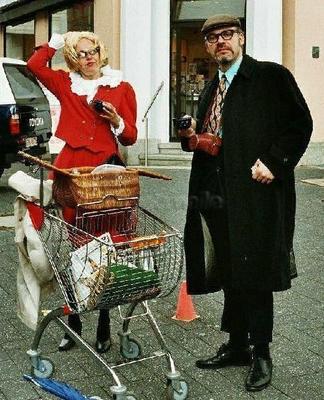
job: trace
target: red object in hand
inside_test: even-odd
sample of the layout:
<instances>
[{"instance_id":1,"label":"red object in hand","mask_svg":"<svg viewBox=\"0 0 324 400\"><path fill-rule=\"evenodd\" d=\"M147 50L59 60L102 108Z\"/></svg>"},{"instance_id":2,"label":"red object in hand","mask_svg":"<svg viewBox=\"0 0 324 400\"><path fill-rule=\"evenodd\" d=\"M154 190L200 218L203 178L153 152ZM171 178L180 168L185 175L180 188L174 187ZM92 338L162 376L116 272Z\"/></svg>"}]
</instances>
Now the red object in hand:
<instances>
[{"instance_id":1,"label":"red object in hand","mask_svg":"<svg viewBox=\"0 0 324 400\"><path fill-rule=\"evenodd\" d=\"M222 138L216 135L206 132L204 133L192 135L189 139L188 144L188 146L191 151L195 151L196 150L205 152L210 155L215 156L217 156L219 152L222 145Z\"/></svg>"}]
</instances>

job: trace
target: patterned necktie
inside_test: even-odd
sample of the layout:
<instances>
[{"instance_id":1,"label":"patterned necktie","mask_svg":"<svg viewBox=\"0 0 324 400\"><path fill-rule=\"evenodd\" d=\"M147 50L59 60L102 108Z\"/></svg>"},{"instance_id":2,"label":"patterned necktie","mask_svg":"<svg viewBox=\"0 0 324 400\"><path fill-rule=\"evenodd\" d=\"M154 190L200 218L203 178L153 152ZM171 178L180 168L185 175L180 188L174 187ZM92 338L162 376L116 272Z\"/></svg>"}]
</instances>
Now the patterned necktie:
<instances>
[{"instance_id":1,"label":"patterned necktie","mask_svg":"<svg viewBox=\"0 0 324 400\"><path fill-rule=\"evenodd\" d=\"M206 128L206 131L220 136L221 130L221 118L224 102L225 96L227 91L226 86L226 76L223 74L221 78L215 94L211 108L205 124Z\"/></svg>"}]
</instances>

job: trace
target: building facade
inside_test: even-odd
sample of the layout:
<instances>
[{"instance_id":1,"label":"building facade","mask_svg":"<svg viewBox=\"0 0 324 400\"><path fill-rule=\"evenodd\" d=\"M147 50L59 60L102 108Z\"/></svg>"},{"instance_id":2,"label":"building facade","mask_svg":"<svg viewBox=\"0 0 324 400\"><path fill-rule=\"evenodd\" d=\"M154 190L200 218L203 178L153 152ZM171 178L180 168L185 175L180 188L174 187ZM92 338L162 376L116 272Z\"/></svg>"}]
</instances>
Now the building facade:
<instances>
[{"instance_id":1,"label":"building facade","mask_svg":"<svg viewBox=\"0 0 324 400\"><path fill-rule=\"evenodd\" d=\"M174 149L177 145L177 139L171 119L184 113L195 114L198 96L204 85L215 74L215 66L205 53L200 28L204 20L210 15L218 13L227 13L239 16L246 32L246 52L257 59L274 61L284 64L292 71L310 107L314 120L314 131L311 144L303 159L305 163L324 164L324 129L322 121L324 79L321 72L324 66L322 52L324 37L307 32L305 26L321 27L324 22L324 9L322 0L313 0L310 8L308 0L217 0L135 0L0 0L0 55L27 60L34 46L47 41L53 32L63 33L69 30L91 30L99 35L108 48L110 65L123 71L124 79L132 84L137 94L139 139L136 145L124 150L129 164L136 165L145 161L152 164L158 163L158 157L153 158L165 144ZM52 62L52 68L64 67L62 55L58 52ZM170 156L171 162L174 166L180 161Z\"/></svg>"}]
</instances>

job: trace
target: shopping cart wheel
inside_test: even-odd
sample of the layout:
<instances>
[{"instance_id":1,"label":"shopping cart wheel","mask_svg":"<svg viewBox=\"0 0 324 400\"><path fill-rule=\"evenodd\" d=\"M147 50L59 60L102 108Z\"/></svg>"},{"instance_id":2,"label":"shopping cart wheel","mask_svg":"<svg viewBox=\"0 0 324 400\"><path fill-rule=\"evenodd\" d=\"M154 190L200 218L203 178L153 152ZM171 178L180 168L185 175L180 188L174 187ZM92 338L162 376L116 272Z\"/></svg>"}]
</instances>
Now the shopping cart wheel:
<instances>
[{"instance_id":1,"label":"shopping cart wheel","mask_svg":"<svg viewBox=\"0 0 324 400\"><path fill-rule=\"evenodd\" d=\"M113 399L116 400L136 400L136 399L131 393L127 391L127 389L125 385L121 385L117 386L111 386L110 389L113 394Z\"/></svg>"},{"instance_id":2,"label":"shopping cart wheel","mask_svg":"<svg viewBox=\"0 0 324 400\"><path fill-rule=\"evenodd\" d=\"M46 358L39 358L37 367L32 366L31 370L31 374L34 376L38 378L48 378L53 374L54 370L54 365L52 361L50 359Z\"/></svg>"},{"instance_id":3,"label":"shopping cart wheel","mask_svg":"<svg viewBox=\"0 0 324 400\"><path fill-rule=\"evenodd\" d=\"M168 379L167 383L166 396L167 400L183 400L187 399L188 393L188 385L186 381L182 380L172 380Z\"/></svg>"},{"instance_id":4,"label":"shopping cart wheel","mask_svg":"<svg viewBox=\"0 0 324 400\"><path fill-rule=\"evenodd\" d=\"M125 394L127 395L117 395L117 397L115 396L112 398L115 400L136 400L136 399L133 395L129 395Z\"/></svg>"},{"instance_id":5,"label":"shopping cart wheel","mask_svg":"<svg viewBox=\"0 0 324 400\"><path fill-rule=\"evenodd\" d=\"M120 350L121 356L127 359L136 359L140 357L142 353L142 350L140 344L134 339L130 339L126 336L121 336Z\"/></svg>"}]
</instances>

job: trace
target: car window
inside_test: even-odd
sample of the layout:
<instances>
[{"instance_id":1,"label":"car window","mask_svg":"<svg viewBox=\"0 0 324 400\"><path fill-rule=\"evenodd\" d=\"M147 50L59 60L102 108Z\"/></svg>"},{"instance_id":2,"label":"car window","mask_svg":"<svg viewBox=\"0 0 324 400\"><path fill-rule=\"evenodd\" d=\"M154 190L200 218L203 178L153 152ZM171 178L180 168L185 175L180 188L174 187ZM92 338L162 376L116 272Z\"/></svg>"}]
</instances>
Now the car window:
<instances>
[{"instance_id":1,"label":"car window","mask_svg":"<svg viewBox=\"0 0 324 400\"><path fill-rule=\"evenodd\" d=\"M3 66L14 96L16 100L23 99L29 99L44 98L44 94L41 89L37 81L30 71L26 67L25 65L20 65L4 64Z\"/></svg>"}]
</instances>

